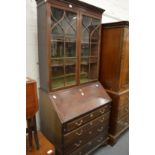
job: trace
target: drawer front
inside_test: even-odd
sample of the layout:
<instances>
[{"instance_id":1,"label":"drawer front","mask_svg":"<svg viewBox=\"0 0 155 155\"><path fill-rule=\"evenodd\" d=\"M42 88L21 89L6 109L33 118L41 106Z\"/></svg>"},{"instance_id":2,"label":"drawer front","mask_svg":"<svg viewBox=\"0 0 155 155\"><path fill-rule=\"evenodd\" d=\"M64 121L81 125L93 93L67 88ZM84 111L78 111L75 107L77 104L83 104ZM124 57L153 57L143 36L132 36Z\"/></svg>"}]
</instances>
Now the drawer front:
<instances>
[{"instance_id":1,"label":"drawer front","mask_svg":"<svg viewBox=\"0 0 155 155\"><path fill-rule=\"evenodd\" d=\"M118 113L118 119L120 119L124 116L129 114L129 104L128 103L119 108Z\"/></svg>"},{"instance_id":2,"label":"drawer front","mask_svg":"<svg viewBox=\"0 0 155 155\"><path fill-rule=\"evenodd\" d=\"M106 133L108 134L108 126L101 125L103 126L98 127L95 129L93 129L89 130L87 134L82 136L83 137L79 138L78 139L74 141L69 145L64 146L65 150L64 149L65 153L65 154L69 154L67 153L72 152L74 151L83 145L87 143L90 139L94 138L100 134L105 132Z\"/></svg>"},{"instance_id":3,"label":"drawer front","mask_svg":"<svg viewBox=\"0 0 155 155\"><path fill-rule=\"evenodd\" d=\"M89 113L79 118L65 124L63 128L64 133L70 132L71 131L87 123L87 122L92 120L99 116L104 114L110 110L110 105L108 104L104 106Z\"/></svg>"},{"instance_id":4,"label":"drawer front","mask_svg":"<svg viewBox=\"0 0 155 155\"><path fill-rule=\"evenodd\" d=\"M129 115L128 114L121 119L117 121L116 128L116 132L122 132L120 131L129 126Z\"/></svg>"},{"instance_id":5,"label":"drawer front","mask_svg":"<svg viewBox=\"0 0 155 155\"><path fill-rule=\"evenodd\" d=\"M73 152L66 155L84 155L89 152L94 148L100 145L100 144L104 144L103 143L106 139L108 135L107 133L102 133L104 134L101 134L96 137L88 142L84 145L80 147L80 148Z\"/></svg>"},{"instance_id":6,"label":"drawer front","mask_svg":"<svg viewBox=\"0 0 155 155\"><path fill-rule=\"evenodd\" d=\"M88 139L86 138L92 137L92 135L101 133L102 131L103 133L104 128L108 127L109 123L109 117L110 113L108 112L105 114L100 116L84 125L73 131L65 135L64 136L64 144L66 148L67 146L71 147L72 144L80 139L81 141L85 141L82 139Z\"/></svg>"},{"instance_id":7,"label":"drawer front","mask_svg":"<svg viewBox=\"0 0 155 155\"><path fill-rule=\"evenodd\" d=\"M67 153L68 155L69 152L73 152L74 151L85 144L91 139L94 138L102 133L103 135L104 131L107 135L108 133L108 126L104 127L105 126L100 126L102 127L99 127L95 130L93 129L88 132L90 132L93 134L89 135L91 134L83 135L84 136L80 139L79 137L79 139L75 141L71 144L67 146L65 146L65 155Z\"/></svg>"}]
</instances>

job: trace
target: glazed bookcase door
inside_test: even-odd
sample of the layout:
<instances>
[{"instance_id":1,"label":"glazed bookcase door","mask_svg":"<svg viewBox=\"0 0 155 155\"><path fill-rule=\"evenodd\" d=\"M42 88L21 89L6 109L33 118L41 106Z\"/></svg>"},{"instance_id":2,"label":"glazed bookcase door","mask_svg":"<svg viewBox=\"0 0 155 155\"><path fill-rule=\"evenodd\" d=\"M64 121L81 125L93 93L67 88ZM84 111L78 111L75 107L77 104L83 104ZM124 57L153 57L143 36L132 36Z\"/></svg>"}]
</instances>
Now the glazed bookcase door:
<instances>
[{"instance_id":1,"label":"glazed bookcase door","mask_svg":"<svg viewBox=\"0 0 155 155\"><path fill-rule=\"evenodd\" d=\"M76 72L77 62L76 39L77 29L76 24L77 26L77 14L72 12L57 8L51 7L51 83L52 89L58 89L78 84L77 83L77 76Z\"/></svg>"},{"instance_id":2,"label":"glazed bookcase door","mask_svg":"<svg viewBox=\"0 0 155 155\"><path fill-rule=\"evenodd\" d=\"M100 23L100 19L97 19L93 17L85 16L87 15L82 15L82 19L81 36L81 58L80 63L81 61L80 68L80 83L84 83L96 80L98 79L98 69L99 45Z\"/></svg>"}]
</instances>

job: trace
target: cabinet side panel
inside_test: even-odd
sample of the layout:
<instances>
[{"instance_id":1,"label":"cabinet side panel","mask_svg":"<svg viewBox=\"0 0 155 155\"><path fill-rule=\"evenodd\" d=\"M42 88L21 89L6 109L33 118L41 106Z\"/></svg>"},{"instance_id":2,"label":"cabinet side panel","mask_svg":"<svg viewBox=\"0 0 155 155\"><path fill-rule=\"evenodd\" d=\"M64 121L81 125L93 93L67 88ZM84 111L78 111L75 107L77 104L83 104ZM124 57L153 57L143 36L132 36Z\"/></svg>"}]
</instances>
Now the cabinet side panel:
<instances>
[{"instance_id":1,"label":"cabinet side panel","mask_svg":"<svg viewBox=\"0 0 155 155\"><path fill-rule=\"evenodd\" d=\"M39 63L40 79L40 88L45 89L43 90L48 90L48 49L47 32L47 17L46 4L44 4L39 6L38 7L38 13L37 11L38 15L38 45L39 59Z\"/></svg>"},{"instance_id":2,"label":"cabinet side panel","mask_svg":"<svg viewBox=\"0 0 155 155\"><path fill-rule=\"evenodd\" d=\"M119 84L120 60L120 50L121 44L120 40L122 33L122 29L120 28L104 28L104 25L102 25L102 33L101 40L102 38L101 45L101 50L100 67L100 81L106 89L115 90L113 91L118 91Z\"/></svg>"},{"instance_id":3,"label":"cabinet side panel","mask_svg":"<svg viewBox=\"0 0 155 155\"><path fill-rule=\"evenodd\" d=\"M62 154L63 149L62 144L62 125L58 117L51 101L48 94L44 91L40 90L40 118L41 130L43 133L47 138L50 141L55 145L57 153L58 151L59 153L57 154Z\"/></svg>"},{"instance_id":4,"label":"cabinet side panel","mask_svg":"<svg viewBox=\"0 0 155 155\"><path fill-rule=\"evenodd\" d=\"M124 90L128 89L129 85L129 30L126 26L126 28L124 28L123 43L122 49L121 64L120 79L120 90Z\"/></svg>"},{"instance_id":5,"label":"cabinet side panel","mask_svg":"<svg viewBox=\"0 0 155 155\"><path fill-rule=\"evenodd\" d=\"M118 115L119 99L119 96L117 95L111 94L113 93L108 93L112 99L112 103L111 106L112 104L111 108L112 106L111 110L110 121L109 127L110 125L109 129L109 133L111 134L115 134L116 130L115 132L116 128L116 124Z\"/></svg>"}]
</instances>

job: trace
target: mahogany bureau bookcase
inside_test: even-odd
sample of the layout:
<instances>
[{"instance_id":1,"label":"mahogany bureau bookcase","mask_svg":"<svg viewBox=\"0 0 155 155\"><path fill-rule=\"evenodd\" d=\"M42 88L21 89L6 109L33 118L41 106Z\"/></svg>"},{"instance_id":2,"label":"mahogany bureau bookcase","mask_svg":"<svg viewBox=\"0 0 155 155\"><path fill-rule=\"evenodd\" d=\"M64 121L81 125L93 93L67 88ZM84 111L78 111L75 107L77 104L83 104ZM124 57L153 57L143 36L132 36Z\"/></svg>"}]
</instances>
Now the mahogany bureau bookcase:
<instances>
[{"instance_id":1,"label":"mahogany bureau bookcase","mask_svg":"<svg viewBox=\"0 0 155 155\"><path fill-rule=\"evenodd\" d=\"M56 154L61 155L81 155L88 154L98 147L105 144L108 139L108 133L111 98L108 95L98 80L99 69L99 65L101 25L101 18L104 10L76 0L37 0L38 20L38 35L40 82L40 118L41 130L46 137L56 146Z\"/></svg>"},{"instance_id":2,"label":"mahogany bureau bookcase","mask_svg":"<svg viewBox=\"0 0 155 155\"><path fill-rule=\"evenodd\" d=\"M129 118L129 113L128 109L129 103L129 86L128 88L129 80L129 57L128 59L129 51L128 45L129 39L129 22L127 21L121 21L121 22L102 24L101 48L100 69L100 81L112 99L112 108L110 120L110 127L109 131L110 135L110 144L114 144L118 138L122 133L128 129L129 123L128 116Z\"/></svg>"}]
</instances>

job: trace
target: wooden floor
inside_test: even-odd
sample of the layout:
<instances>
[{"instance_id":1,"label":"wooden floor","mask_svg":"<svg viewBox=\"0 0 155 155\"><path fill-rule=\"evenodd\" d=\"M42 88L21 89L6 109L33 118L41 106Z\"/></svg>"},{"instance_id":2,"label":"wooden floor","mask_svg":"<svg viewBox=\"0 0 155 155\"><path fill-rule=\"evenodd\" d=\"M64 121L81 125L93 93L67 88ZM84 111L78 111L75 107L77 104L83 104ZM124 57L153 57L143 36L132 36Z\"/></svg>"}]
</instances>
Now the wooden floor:
<instances>
[{"instance_id":1,"label":"wooden floor","mask_svg":"<svg viewBox=\"0 0 155 155\"><path fill-rule=\"evenodd\" d=\"M101 147L91 154L92 155L129 155L129 133L128 131L123 135L122 136L113 147L109 146L109 145L105 147Z\"/></svg>"},{"instance_id":2,"label":"wooden floor","mask_svg":"<svg viewBox=\"0 0 155 155\"><path fill-rule=\"evenodd\" d=\"M32 151L28 151L28 140L27 138L29 137L26 137L26 155L48 155L46 154L50 155L54 155L55 153L55 149L53 145L53 144L50 143L40 131L38 131L38 135L40 147L39 151L38 149L37 151L36 146L34 142L34 138L33 140Z\"/></svg>"}]
</instances>

